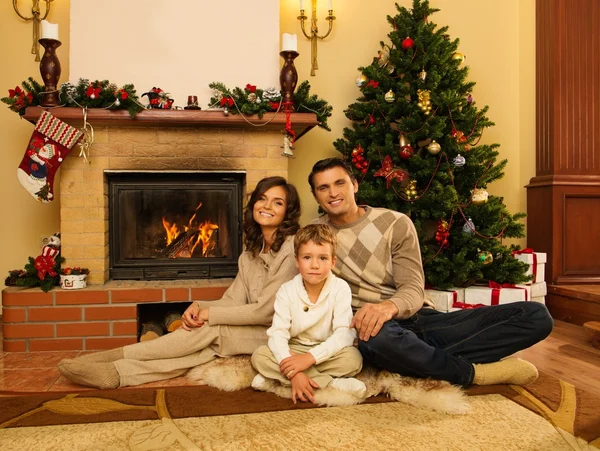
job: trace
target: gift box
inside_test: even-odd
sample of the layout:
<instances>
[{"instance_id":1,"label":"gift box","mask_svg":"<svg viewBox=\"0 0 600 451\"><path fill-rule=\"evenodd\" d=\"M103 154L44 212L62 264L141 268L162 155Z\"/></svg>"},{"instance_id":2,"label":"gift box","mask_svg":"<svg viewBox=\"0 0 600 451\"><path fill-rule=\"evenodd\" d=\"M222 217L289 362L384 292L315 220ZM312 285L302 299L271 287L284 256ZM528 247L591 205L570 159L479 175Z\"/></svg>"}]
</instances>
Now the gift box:
<instances>
[{"instance_id":1,"label":"gift box","mask_svg":"<svg viewBox=\"0 0 600 451\"><path fill-rule=\"evenodd\" d=\"M529 285L524 285L518 286L510 284L506 284L502 285L491 282L489 286L473 286L465 289L465 303L473 305L486 305L484 306L512 303L512 302L529 301L531 298L531 290Z\"/></svg>"},{"instance_id":2,"label":"gift box","mask_svg":"<svg viewBox=\"0 0 600 451\"><path fill-rule=\"evenodd\" d=\"M529 284L545 282L545 264L547 260L547 253L535 252L530 248L525 249L513 252L513 256L519 260L531 265L525 275L534 275L534 279Z\"/></svg>"},{"instance_id":3,"label":"gift box","mask_svg":"<svg viewBox=\"0 0 600 451\"><path fill-rule=\"evenodd\" d=\"M531 301L541 303L545 305L545 296L540 296L538 297L533 297L531 300Z\"/></svg>"},{"instance_id":4,"label":"gift box","mask_svg":"<svg viewBox=\"0 0 600 451\"><path fill-rule=\"evenodd\" d=\"M433 302L436 310L444 312L448 312L452 307L454 303L459 302L464 303L464 296L465 288L454 288L454 287L446 291L425 289L425 297Z\"/></svg>"}]
</instances>

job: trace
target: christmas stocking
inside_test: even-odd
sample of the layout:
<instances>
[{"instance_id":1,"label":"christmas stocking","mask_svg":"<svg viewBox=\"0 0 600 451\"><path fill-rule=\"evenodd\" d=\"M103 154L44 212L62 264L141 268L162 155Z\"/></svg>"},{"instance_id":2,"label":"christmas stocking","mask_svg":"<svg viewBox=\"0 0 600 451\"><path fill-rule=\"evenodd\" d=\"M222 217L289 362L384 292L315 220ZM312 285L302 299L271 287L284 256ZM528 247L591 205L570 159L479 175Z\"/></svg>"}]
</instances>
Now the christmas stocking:
<instances>
[{"instance_id":1,"label":"christmas stocking","mask_svg":"<svg viewBox=\"0 0 600 451\"><path fill-rule=\"evenodd\" d=\"M17 170L17 177L20 183L36 200L46 203L53 200L53 185L55 174L63 160L82 137L82 132L51 115L48 111L44 111L38 120L23 159Z\"/></svg>"}]
</instances>

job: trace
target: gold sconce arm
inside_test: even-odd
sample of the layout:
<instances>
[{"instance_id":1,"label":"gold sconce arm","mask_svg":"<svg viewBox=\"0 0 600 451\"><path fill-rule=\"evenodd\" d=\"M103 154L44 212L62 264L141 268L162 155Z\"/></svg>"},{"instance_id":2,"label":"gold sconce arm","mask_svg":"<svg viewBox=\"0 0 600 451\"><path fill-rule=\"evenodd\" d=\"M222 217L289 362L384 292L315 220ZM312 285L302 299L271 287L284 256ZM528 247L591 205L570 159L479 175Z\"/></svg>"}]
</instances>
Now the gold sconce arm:
<instances>
[{"instance_id":1,"label":"gold sconce arm","mask_svg":"<svg viewBox=\"0 0 600 451\"><path fill-rule=\"evenodd\" d=\"M51 7L50 3L55 0L43 0L45 4L45 11L42 17L39 4L41 0L32 0L31 17L26 17L19 12L17 0L13 0L13 7L18 16L25 21L33 21L33 43L31 53L36 55L35 61L40 62L39 45L38 41L40 38L39 34L40 32L40 22L46 19Z\"/></svg>"},{"instance_id":2,"label":"gold sconce arm","mask_svg":"<svg viewBox=\"0 0 600 451\"><path fill-rule=\"evenodd\" d=\"M328 37L332 31L333 26L333 22L336 18L333 14L333 9L328 9L328 15L325 19L330 23L326 34L322 36L318 36L317 9L317 0L311 0L312 6L312 10L310 34L306 32L305 23L309 18L305 15L305 9L300 9L300 16L297 17L301 24L301 30L305 37L311 40L311 76L316 76L315 72L318 68L317 53L317 45L318 39L324 39Z\"/></svg>"}]
</instances>

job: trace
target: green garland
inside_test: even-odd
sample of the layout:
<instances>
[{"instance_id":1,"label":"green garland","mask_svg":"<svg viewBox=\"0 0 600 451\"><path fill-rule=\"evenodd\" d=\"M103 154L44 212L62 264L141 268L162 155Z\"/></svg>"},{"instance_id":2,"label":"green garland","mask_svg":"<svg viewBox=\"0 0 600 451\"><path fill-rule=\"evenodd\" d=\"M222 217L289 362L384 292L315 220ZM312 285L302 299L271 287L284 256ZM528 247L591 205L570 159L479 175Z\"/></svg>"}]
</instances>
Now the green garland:
<instances>
[{"instance_id":1,"label":"green garland","mask_svg":"<svg viewBox=\"0 0 600 451\"><path fill-rule=\"evenodd\" d=\"M5 285L30 288L39 286L44 292L48 292L54 287L60 285L60 279L59 275L61 270L61 265L66 259L59 255L55 259L55 264L53 267L54 272L58 275L52 276L48 273L46 273L44 278L40 280L38 276L38 271L34 265L34 257L28 257L29 262L25 266L24 270L13 270L9 271L9 275L5 280Z\"/></svg>"},{"instance_id":2,"label":"green garland","mask_svg":"<svg viewBox=\"0 0 600 451\"><path fill-rule=\"evenodd\" d=\"M96 80L91 82L87 79L80 79L76 86L68 82L61 85L60 91L61 99L65 106L70 107L102 108L111 110L126 109L132 118L138 113L146 108L140 102L133 84L126 84L120 88L116 84L112 83L107 80Z\"/></svg>"},{"instance_id":3,"label":"green garland","mask_svg":"<svg viewBox=\"0 0 600 451\"><path fill-rule=\"evenodd\" d=\"M20 115L24 115L27 107L39 105L39 101L40 93L44 91L45 87L31 77L30 77L21 83L22 89L18 86L9 90L9 96L0 98L0 101L9 105L9 110L16 112Z\"/></svg>"},{"instance_id":4,"label":"green garland","mask_svg":"<svg viewBox=\"0 0 600 451\"><path fill-rule=\"evenodd\" d=\"M258 115L260 119L268 112L275 112L281 110L281 93L274 88L262 89L248 83L244 89L237 87L232 90L228 89L222 82L212 82L208 86L215 91L209 102L209 106L227 108L230 114ZM316 95L310 95L310 85L309 81L303 81L299 86L294 94L294 103L293 107L296 112L313 112L317 115L318 126L330 131L327 120L332 114L333 107L329 105L327 101L321 99Z\"/></svg>"}]
</instances>

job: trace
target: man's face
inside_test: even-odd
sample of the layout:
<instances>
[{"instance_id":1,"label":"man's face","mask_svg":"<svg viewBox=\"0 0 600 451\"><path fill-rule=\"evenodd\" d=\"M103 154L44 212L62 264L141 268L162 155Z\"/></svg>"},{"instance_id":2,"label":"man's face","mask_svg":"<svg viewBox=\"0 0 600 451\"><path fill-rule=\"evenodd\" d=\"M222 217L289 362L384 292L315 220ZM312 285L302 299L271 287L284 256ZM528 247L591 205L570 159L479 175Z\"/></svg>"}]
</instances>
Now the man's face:
<instances>
[{"instance_id":1,"label":"man's face","mask_svg":"<svg viewBox=\"0 0 600 451\"><path fill-rule=\"evenodd\" d=\"M358 183L352 181L350 177L344 169L340 167L335 167L313 175L314 189L314 197L333 222L353 222L355 213L357 215L357 206L355 198L355 194L358 190Z\"/></svg>"}]
</instances>

